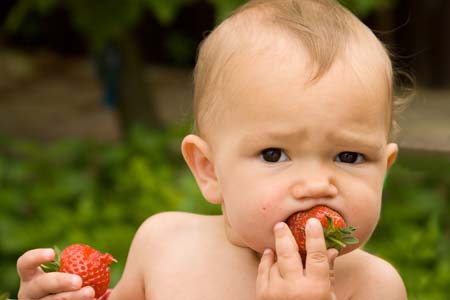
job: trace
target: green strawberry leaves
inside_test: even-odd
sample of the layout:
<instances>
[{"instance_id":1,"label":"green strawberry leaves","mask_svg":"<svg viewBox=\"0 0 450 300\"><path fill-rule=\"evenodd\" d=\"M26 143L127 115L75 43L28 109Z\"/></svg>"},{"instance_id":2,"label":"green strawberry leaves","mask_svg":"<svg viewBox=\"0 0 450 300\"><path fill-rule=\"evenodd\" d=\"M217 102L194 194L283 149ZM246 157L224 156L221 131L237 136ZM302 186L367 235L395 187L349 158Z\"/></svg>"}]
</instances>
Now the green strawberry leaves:
<instances>
[{"instance_id":1,"label":"green strawberry leaves","mask_svg":"<svg viewBox=\"0 0 450 300\"><path fill-rule=\"evenodd\" d=\"M350 226L345 228L335 228L333 221L331 217L325 214L328 222L328 226L324 229L324 233L326 244L327 249L334 248L339 251L348 245L355 244L359 242L359 240L351 235L356 229L356 228Z\"/></svg>"},{"instance_id":2,"label":"green strawberry leaves","mask_svg":"<svg viewBox=\"0 0 450 300\"><path fill-rule=\"evenodd\" d=\"M56 255L53 261L43 264L40 266L43 271L47 273L51 272L55 272L59 271L60 267L60 260L61 250L56 246L53 247Z\"/></svg>"}]
</instances>

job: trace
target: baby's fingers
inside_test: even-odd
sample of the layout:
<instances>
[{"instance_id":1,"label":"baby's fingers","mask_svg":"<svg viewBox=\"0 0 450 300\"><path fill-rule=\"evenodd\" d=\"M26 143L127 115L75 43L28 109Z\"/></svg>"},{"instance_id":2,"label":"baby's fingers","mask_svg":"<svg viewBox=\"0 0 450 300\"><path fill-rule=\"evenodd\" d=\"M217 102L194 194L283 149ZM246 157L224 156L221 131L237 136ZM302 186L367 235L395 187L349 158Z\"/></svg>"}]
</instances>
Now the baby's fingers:
<instances>
[{"instance_id":1,"label":"baby's fingers","mask_svg":"<svg viewBox=\"0 0 450 300\"><path fill-rule=\"evenodd\" d=\"M80 277L76 275L72 275L67 273L53 272L49 273L44 273L41 275L36 277L32 280L26 283L21 285L21 289L19 292L23 297L21 298L28 299L38 299L48 296L46 295L56 294L64 292L68 292L75 291L80 289L82 285L82 281Z\"/></svg>"},{"instance_id":2,"label":"baby's fingers","mask_svg":"<svg viewBox=\"0 0 450 300\"><path fill-rule=\"evenodd\" d=\"M39 266L44 263L52 261L55 257L55 253L53 249L34 249L26 252L21 256L17 259L17 268L18 274L22 281L28 281L38 274L43 273Z\"/></svg>"},{"instance_id":3,"label":"baby's fingers","mask_svg":"<svg viewBox=\"0 0 450 300\"><path fill-rule=\"evenodd\" d=\"M281 276L286 279L294 278L298 278L302 274L303 270L302 263L297 244L287 224L280 222L275 225L274 229L276 250L277 258L277 262Z\"/></svg>"},{"instance_id":4,"label":"baby's fingers","mask_svg":"<svg viewBox=\"0 0 450 300\"><path fill-rule=\"evenodd\" d=\"M273 250L268 248L264 252L261 258L260 264L259 265L256 286L257 284L257 290L261 293L265 291L267 289L269 285L270 275L271 269L275 262Z\"/></svg>"},{"instance_id":5,"label":"baby's fingers","mask_svg":"<svg viewBox=\"0 0 450 300\"><path fill-rule=\"evenodd\" d=\"M330 269L329 256L326 247L326 245L322 227L319 220L312 218L307 221L305 230L306 236L306 248L307 252L306 263L306 267L305 271L307 276L312 279L318 280L325 279L329 279Z\"/></svg>"},{"instance_id":6,"label":"baby's fingers","mask_svg":"<svg viewBox=\"0 0 450 300\"><path fill-rule=\"evenodd\" d=\"M62 299L71 300L89 300L94 299L95 292L94 291L91 287L85 287L81 289L76 291L68 292L61 293L53 295L49 295L43 298L39 299L40 300L58 300Z\"/></svg>"}]
</instances>

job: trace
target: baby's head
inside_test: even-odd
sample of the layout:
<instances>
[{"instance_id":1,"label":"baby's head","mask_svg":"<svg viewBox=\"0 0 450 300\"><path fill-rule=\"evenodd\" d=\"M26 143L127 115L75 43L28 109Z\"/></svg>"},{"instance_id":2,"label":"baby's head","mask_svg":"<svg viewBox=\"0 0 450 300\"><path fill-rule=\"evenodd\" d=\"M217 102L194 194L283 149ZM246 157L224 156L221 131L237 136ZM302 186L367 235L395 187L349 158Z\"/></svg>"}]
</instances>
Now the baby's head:
<instances>
[{"instance_id":1,"label":"baby's head","mask_svg":"<svg viewBox=\"0 0 450 300\"><path fill-rule=\"evenodd\" d=\"M273 246L273 226L296 212L306 210L317 205L326 205L339 212L349 225L357 227L356 237L363 243L369 238L379 219L383 181L387 170L395 160L398 146L388 141L392 130L393 92L393 73L388 53L371 31L347 10L332 0L255 0L246 4L215 29L202 44L195 72L194 108L196 133L185 138L182 147L184 156L192 171L203 194L208 201L222 204L229 241L259 251Z\"/></svg>"},{"instance_id":2,"label":"baby's head","mask_svg":"<svg viewBox=\"0 0 450 300\"><path fill-rule=\"evenodd\" d=\"M233 98L237 88L234 84L234 77L245 67L250 67L259 60L265 60L276 68L280 60L289 60L299 54L305 63L304 74L306 79L303 84L310 86L322 78L336 61L341 61L351 69L368 91L383 95L379 102L386 105L386 117L389 121L389 134L392 134L396 126L393 117L396 105L396 100L393 94L393 68L388 53L382 44L367 27L346 9L333 0L258 0L250 1L239 9L219 26L205 39L200 48L195 73L194 110L195 129L198 134L205 137L219 129L215 126L220 124L220 117L224 111L233 109ZM383 86L374 86L374 80L383 80ZM266 84L277 84L277 77Z\"/></svg>"}]
</instances>

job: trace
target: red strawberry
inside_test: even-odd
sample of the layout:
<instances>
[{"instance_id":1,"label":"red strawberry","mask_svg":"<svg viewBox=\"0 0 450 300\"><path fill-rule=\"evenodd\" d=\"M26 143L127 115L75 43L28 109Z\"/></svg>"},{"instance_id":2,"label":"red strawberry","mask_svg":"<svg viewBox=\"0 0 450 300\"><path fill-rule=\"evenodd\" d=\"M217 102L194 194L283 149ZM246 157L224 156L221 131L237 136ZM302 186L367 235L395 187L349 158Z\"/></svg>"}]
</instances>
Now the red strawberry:
<instances>
[{"instance_id":1,"label":"red strawberry","mask_svg":"<svg viewBox=\"0 0 450 300\"><path fill-rule=\"evenodd\" d=\"M95 297L97 298L103 295L107 290L110 280L110 271L109 266L111 263L116 261L112 255L108 253L103 254L92 248L86 245L77 244L73 244L64 249L54 262L41 266L46 271L57 271L79 275L81 277L83 282L82 286L91 286L95 291ZM56 252L60 252L57 249Z\"/></svg>"},{"instance_id":2,"label":"red strawberry","mask_svg":"<svg viewBox=\"0 0 450 300\"><path fill-rule=\"evenodd\" d=\"M305 262L306 256L305 233L305 226L308 219L315 218L320 221L324 229L324 233L327 249L334 248L339 251L347 245L358 243L356 238L351 236L355 228L347 226L342 216L337 212L326 206L318 205L307 211L301 211L294 214L289 217L286 222L291 230L298 245L300 254L302 258L303 262Z\"/></svg>"}]
</instances>

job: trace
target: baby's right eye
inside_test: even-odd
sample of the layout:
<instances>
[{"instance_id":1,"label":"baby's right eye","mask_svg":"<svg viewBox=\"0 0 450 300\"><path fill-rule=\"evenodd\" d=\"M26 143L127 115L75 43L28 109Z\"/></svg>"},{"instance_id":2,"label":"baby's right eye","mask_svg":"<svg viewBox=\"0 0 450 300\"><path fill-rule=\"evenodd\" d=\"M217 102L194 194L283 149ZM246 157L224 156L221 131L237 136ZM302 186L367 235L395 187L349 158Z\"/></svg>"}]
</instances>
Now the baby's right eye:
<instances>
[{"instance_id":1,"label":"baby's right eye","mask_svg":"<svg viewBox=\"0 0 450 300\"><path fill-rule=\"evenodd\" d=\"M262 149L260 156L264 161L272 163L279 162L287 161L289 159L287 155L282 149L278 148L268 148L263 150Z\"/></svg>"}]
</instances>

